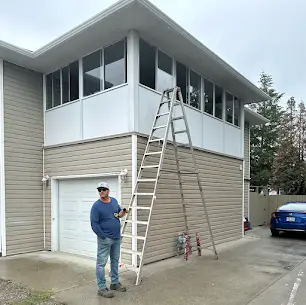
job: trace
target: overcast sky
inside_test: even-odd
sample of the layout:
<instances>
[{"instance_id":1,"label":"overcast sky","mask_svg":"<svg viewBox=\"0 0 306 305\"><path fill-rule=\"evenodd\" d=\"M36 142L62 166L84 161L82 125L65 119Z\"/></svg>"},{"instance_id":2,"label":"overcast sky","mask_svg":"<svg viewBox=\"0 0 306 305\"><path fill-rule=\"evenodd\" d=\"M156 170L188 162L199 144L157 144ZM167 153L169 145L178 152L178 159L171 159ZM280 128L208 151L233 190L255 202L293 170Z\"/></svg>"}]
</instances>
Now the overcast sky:
<instances>
[{"instance_id":1,"label":"overcast sky","mask_svg":"<svg viewBox=\"0 0 306 305\"><path fill-rule=\"evenodd\" d=\"M185 0L150 0L158 7L228 63L253 82L257 84L260 72L263 70L272 75L277 90L286 93L286 97L295 96L298 102L306 99L306 1L301 0ZM114 0L54 0L50 1L42 0L0 0L1 5L0 14L0 39L26 49L35 50L91 17L117 1Z\"/></svg>"}]
</instances>

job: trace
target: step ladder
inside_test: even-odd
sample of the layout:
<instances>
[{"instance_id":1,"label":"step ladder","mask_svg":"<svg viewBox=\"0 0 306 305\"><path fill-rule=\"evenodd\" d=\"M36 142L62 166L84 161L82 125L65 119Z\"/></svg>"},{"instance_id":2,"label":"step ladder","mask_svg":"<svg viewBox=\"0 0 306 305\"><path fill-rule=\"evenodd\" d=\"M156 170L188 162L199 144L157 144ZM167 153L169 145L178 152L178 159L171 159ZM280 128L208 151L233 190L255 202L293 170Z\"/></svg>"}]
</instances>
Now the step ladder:
<instances>
[{"instance_id":1,"label":"step ladder","mask_svg":"<svg viewBox=\"0 0 306 305\"><path fill-rule=\"evenodd\" d=\"M140 260L139 267L137 267L138 263L134 264L126 269L135 271L137 275L136 286L140 284L142 268L144 263L144 257L154 202L157 198L158 184L163 165L169 130L171 125L171 129L174 151L174 155L176 162L176 171L171 171L178 175L180 194L183 210L185 226L187 236L189 231L184 194L183 195L182 175L190 174L196 175L198 185L204 210L215 259L219 259L217 253L205 201L199 173L192 145L190 133L188 125L181 91L179 87L175 87L170 89L164 90L162 96L151 130L139 170L136 182L129 204L128 209L129 213L122 219L121 236L121 244L124 239L129 239L137 245L138 240L143 240L142 251L137 251L121 247L121 253L136 255ZM189 172L185 172L181 171L178 156L178 145L176 139L177 134L187 134L189 144L184 146L190 148L193 166L193 171ZM135 224L145 225L145 233L143 236L128 234L125 233L128 223ZM138 221L137 217L131 220L129 220L131 213L136 213L140 210L147 210L149 214L146 221ZM142 192L137 189L145 183L149 183L153 184L151 192ZM149 198L151 203L145 206L140 206L136 204L136 198ZM145 170L157 169L154 178L142 178ZM175 131L174 121L184 121L184 128ZM145 162L152 156L158 156L160 161L149 165ZM162 143L162 147L156 151L151 151L151 147L156 143ZM177 108L181 109L182 116L174 116L174 112ZM163 135L155 137L155 132L164 130ZM167 122L162 123L156 124L162 119ZM166 105L167 110L162 110L164 105Z\"/></svg>"}]
</instances>

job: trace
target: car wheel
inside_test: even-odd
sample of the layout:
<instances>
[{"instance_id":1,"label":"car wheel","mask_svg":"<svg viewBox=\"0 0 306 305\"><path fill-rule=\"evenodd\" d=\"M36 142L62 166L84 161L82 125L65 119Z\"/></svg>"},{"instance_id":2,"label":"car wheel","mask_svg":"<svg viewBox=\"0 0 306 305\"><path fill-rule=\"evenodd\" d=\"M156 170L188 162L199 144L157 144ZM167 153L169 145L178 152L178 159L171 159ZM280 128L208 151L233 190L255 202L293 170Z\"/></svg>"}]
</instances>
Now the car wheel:
<instances>
[{"instance_id":1,"label":"car wheel","mask_svg":"<svg viewBox=\"0 0 306 305\"><path fill-rule=\"evenodd\" d=\"M271 229L271 232L272 236L279 236L279 231Z\"/></svg>"}]
</instances>

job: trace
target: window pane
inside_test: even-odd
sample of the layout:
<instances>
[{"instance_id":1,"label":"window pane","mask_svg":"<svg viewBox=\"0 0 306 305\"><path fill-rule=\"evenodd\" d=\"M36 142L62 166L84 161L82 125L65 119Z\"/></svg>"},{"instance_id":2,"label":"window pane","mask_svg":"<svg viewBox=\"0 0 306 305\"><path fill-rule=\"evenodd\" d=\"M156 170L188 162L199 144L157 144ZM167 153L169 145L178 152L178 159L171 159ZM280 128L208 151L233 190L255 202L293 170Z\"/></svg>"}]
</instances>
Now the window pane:
<instances>
[{"instance_id":1,"label":"window pane","mask_svg":"<svg viewBox=\"0 0 306 305\"><path fill-rule=\"evenodd\" d=\"M160 51L158 51L158 60L157 81L157 91L163 92L165 90L173 87L172 65L172 58Z\"/></svg>"},{"instance_id":2,"label":"window pane","mask_svg":"<svg viewBox=\"0 0 306 305\"><path fill-rule=\"evenodd\" d=\"M233 95L229 94L231 93L226 92L226 121L230 123L233 123Z\"/></svg>"},{"instance_id":3,"label":"window pane","mask_svg":"<svg viewBox=\"0 0 306 305\"><path fill-rule=\"evenodd\" d=\"M53 106L55 107L61 105L61 93L60 76L60 70L59 70L53 73Z\"/></svg>"},{"instance_id":4,"label":"window pane","mask_svg":"<svg viewBox=\"0 0 306 305\"><path fill-rule=\"evenodd\" d=\"M201 99L200 98L201 80L201 76L196 73L192 71L190 71L190 83L189 87L190 97L190 105L198 109L201 109L200 104Z\"/></svg>"},{"instance_id":5,"label":"window pane","mask_svg":"<svg viewBox=\"0 0 306 305\"><path fill-rule=\"evenodd\" d=\"M223 90L219 86L215 85L215 117L222 119L223 115Z\"/></svg>"},{"instance_id":6,"label":"window pane","mask_svg":"<svg viewBox=\"0 0 306 305\"><path fill-rule=\"evenodd\" d=\"M73 101L79 99L79 62L77 61L71 64L70 65L70 101Z\"/></svg>"},{"instance_id":7,"label":"window pane","mask_svg":"<svg viewBox=\"0 0 306 305\"><path fill-rule=\"evenodd\" d=\"M101 74L102 76L101 57L101 51L99 50L94 53L87 56L83 58L83 84L84 96L87 96L95 93L101 91L102 87L102 81Z\"/></svg>"},{"instance_id":8,"label":"window pane","mask_svg":"<svg viewBox=\"0 0 306 305\"><path fill-rule=\"evenodd\" d=\"M205 79L204 80L204 110L205 112L210 114L213 115L213 83Z\"/></svg>"},{"instance_id":9,"label":"window pane","mask_svg":"<svg viewBox=\"0 0 306 305\"><path fill-rule=\"evenodd\" d=\"M176 66L177 80L177 87L178 85L181 89L183 99L184 103L187 103L187 71L186 67L178 62L177 62Z\"/></svg>"},{"instance_id":10,"label":"window pane","mask_svg":"<svg viewBox=\"0 0 306 305\"><path fill-rule=\"evenodd\" d=\"M140 38L139 45L139 49L140 55L139 53L140 74L139 79L140 83L150 88L155 89L155 48L151 46L142 40Z\"/></svg>"},{"instance_id":11,"label":"window pane","mask_svg":"<svg viewBox=\"0 0 306 305\"><path fill-rule=\"evenodd\" d=\"M240 126L240 100L236 97L234 97L234 123L236 126Z\"/></svg>"},{"instance_id":12,"label":"window pane","mask_svg":"<svg viewBox=\"0 0 306 305\"><path fill-rule=\"evenodd\" d=\"M118 85L125 83L125 59L124 57L125 45L124 41L120 41L120 42L108 47L104 51L105 75L104 90L112 87Z\"/></svg>"},{"instance_id":13,"label":"window pane","mask_svg":"<svg viewBox=\"0 0 306 305\"><path fill-rule=\"evenodd\" d=\"M52 74L48 74L46 77L46 109L48 109L52 108Z\"/></svg>"},{"instance_id":14,"label":"window pane","mask_svg":"<svg viewBox=\"0 0 306 305\"><path fill-rule=\"evenodd\" d=\"M161 51L158 51L158 68L167 73L172 75L172 58L166 54Z\"/></svg>"},{"instance_id":15,"label":"window pane","mask_svg":"<svg viewBox=\"0 0 306 305\"><path fill-rule=\"evenodd\" d=\"M62 89L63 99L63 103L65 103L69 102L69 66L68 66L62 69Z\"/></svg>"},{"instance_id":16,"label":"window pane","mask_svg":"<svg viewBox=\"0 0 306 305\"><path fill-rule=\"evenodd\" d=\"M169 74L159 69L158 68L157 75L157 91L162 92L167 89L169 89L173 87L173 79L172 75Z\"/></svg>"}]
</instances>

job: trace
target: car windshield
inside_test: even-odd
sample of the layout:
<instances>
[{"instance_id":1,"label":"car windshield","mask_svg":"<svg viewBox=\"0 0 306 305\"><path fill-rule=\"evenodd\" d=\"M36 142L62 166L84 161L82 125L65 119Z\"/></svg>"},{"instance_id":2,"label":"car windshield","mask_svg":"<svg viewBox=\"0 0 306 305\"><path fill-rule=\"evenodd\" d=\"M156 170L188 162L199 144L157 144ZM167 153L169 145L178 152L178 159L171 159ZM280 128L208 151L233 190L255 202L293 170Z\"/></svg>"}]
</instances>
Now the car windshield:
<instances>
[{"instance_id":1,"label":"car windshield","mask_svg":"<svg viewBox=\"0 0 306 305\"><path fill-rule=\"evenodd\" d=\"M287 203L280 207L279 208L278 210L281 211L288 211L286 210L295 211L301 211L306 212L306 203L302 203L296 202L298 203Z\"/></svg>"}]
</instances>

